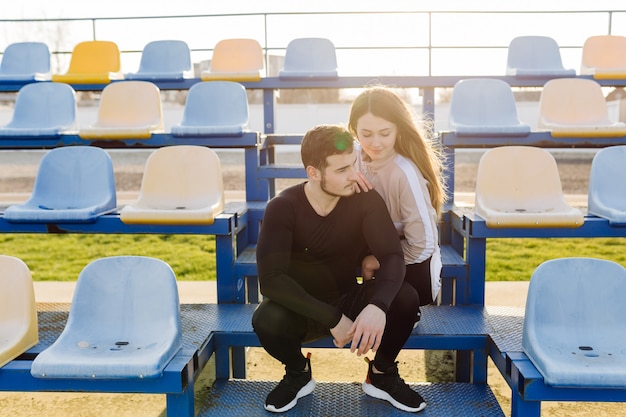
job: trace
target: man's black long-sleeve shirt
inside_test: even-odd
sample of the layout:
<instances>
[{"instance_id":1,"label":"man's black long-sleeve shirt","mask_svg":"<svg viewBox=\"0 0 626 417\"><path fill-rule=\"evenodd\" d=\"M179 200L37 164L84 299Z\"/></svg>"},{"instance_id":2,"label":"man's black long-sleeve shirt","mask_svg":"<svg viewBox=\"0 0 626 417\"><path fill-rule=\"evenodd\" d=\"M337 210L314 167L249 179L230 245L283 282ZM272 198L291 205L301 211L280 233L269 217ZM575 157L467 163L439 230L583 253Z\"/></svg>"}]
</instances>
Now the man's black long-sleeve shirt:
<instances>
[{"instance_id":1,"label":"man's black long-sleeve shirt","mask_svg":"<svg viewBox=\"0 0 626 417\"><path fill-rule=\"evenodd\" d=\"M257 247L257 262L261 293L267 298L284 306L298 314L306 316L331 328L338 324L342 314L334 304L342 296L357 286L356 273L364 253L372 253L380 261L380 269L375 272L376 290L370 302L387 312L404 279L405 268L402 249L397 232L391 220L383 200L377 192L364 192L341 198L334 209L325 217L318 215L307 200L303 183L288 188L268 203L260 231Z\"/></svg>"}]
</instances>

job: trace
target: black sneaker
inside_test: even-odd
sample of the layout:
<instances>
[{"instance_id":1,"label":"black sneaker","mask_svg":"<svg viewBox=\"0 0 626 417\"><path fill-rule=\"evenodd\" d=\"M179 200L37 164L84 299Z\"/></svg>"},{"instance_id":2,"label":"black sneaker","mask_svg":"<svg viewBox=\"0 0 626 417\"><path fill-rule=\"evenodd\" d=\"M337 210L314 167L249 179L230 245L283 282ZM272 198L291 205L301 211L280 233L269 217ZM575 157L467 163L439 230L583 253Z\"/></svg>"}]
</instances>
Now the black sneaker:
<instances>
[{"instance_id":1,"label":"black sneaker","mask_svg":"<svg viewBox=\"0 0 626 417\"><path fill-rule=\"evenodd\" d=\"M397 363L381 374L374 373L372 369L374 362L369 360L369 367L366 381L362 385L363 391L368 395L375 398L385 400L389 402L395 407L401 410L409 412L417 412L422 410L426 407L426 403L420 394L410 388L399 375L397 365Z\"/></svg>"},{"instance_id":2,"label":"black sneaker","mask_svg":"<svg viewBox=\"0 0 626 417\"><path fill-rule=\"evenodd\" d=\"M297 403L298 399L310 394L315 387L315 382L312 378L310 359L310 354L306 359L308 371L295 371L285 368L286 372L285 376L280 382L267 396L265 404L265 410L278 413L284 412L294 407Z\"/></svg>"}]
</instances>

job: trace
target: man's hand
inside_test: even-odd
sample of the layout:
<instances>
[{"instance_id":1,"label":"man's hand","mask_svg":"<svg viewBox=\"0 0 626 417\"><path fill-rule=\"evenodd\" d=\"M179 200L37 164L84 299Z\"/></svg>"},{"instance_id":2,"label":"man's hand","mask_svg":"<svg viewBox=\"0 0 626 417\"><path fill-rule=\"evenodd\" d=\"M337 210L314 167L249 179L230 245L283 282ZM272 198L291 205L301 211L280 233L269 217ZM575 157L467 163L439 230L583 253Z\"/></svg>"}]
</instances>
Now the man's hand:
<instances>
[{"instance_id":1,"label":"man's hand","mask_svg":"<svg viewBox=\"0 0 626 417\"><path fill-rule=\"evenodd\" d=\"M356 181L354 184L354 189L356 193L360 193L361 191L366 192L370 191L373 187L373 186L368 180L365 176L364 174L357 170L356 175Z\"/></svg>"},{"instance_id":2,"label":"man's hand","mask_svg":"<svg viewBox=\"0 0 626 417\"><path fill-rule=\"evenodd\" d=\"M370 280L375 276L375 271L380 268L380 264L376 257L372 255L367 255L362 261L361 269L362 275L363 280L366 281Z\"/></svg>"},{"instance_id":3,"label":"man's hand","mask_svg":"<svg viewBox=\"0 0 626 417\"><path fill-rule=\"evenodd\" d=\"M372 352L376 352L381 342L386 323L386 316L385 312L373 304L369 304L363 309L354 322L350 331L353 335L351 345L351 352L356 352L358 356L366 354L371 348Z\"/></svg>"},{"instance_id":4,"label":"man's hand","mask_svg":"<svg viewBox=\"0 0 626 417\"><path fill-rule=\"evenodd\" d=\"M338 324L334 327L330 329L331 335L334 337L333 342L336 347L341 348L345 347L349 343L353 336L352 330L353 324L352 320L343 314Z\"/></svg>"}]
</instances>

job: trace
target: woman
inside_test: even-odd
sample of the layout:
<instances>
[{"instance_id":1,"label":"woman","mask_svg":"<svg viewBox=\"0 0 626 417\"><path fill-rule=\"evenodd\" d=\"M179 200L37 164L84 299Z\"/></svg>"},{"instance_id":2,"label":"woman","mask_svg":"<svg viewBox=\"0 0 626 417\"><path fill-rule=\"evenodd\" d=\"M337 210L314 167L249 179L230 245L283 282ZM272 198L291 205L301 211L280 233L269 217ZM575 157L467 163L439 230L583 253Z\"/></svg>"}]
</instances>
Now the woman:
<instances>
[{"instance_id":1,"label":"woman","mask_svg":"<svg viewBox=\"0 0 626 417\"><path fill-rule=\"evenodd\" d=\"M373 187L383 197L401 238L406 267L405 280L417 290L420 297L420 305L430 304L436 300L440 287L441 258L439 248L437 222L445 201L442 154L433 142L418 127L406 102L389 88L381 87L371 87L362 92L355 100L350 111L349 128L360 144L358 161L360 170L363 176L359 182L362 189ZM363 260L363 279L371 279L377 267L377 260L371 255Z\"/></svg>"}]
</instances>

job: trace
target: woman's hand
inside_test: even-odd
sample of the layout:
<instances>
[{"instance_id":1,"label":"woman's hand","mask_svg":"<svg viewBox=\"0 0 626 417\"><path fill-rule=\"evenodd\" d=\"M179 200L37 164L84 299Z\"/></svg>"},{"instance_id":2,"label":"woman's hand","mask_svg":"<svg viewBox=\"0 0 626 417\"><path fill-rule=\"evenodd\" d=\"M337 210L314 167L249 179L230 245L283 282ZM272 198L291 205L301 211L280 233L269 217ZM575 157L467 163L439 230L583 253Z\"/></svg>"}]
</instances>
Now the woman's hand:
<instances>
[{"instance_id":1,"label":"woman's hand","mask_svg":"<svg viewBox=\"0 0 626 417\"><path fill-rule=\"evenodd\" d=\"M371 255L367 255L362 261L361 269L362 275L363 280L366 281L370 280L374 277L375 273L380 267L379 262L375 256Z\"/></svg>"},{"instance_id":2,"label":"woman's hand","mask_svg":"<svg viewBox=\"0 0 626 417\"><path fill-rule=\"evenodd\" d=\"M373 189L373 185L367 179L364 174L357 170L356 175L356 181L354 184L354 189L356 193L360 193L361 191L366 192L367 192Z\"/></svg>"}]
</instances>

